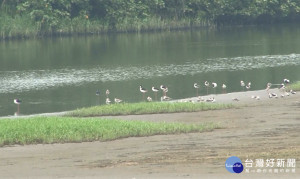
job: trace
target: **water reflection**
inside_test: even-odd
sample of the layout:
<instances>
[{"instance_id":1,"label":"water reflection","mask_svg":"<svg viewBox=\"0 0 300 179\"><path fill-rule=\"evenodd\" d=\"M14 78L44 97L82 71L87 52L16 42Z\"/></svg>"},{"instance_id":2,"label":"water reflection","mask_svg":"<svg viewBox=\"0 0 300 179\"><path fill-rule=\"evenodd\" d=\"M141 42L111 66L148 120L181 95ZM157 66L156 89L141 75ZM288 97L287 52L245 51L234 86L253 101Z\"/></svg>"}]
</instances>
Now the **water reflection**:
<instances>
[{"instance_id":1,"label":"water reflection","mask_svg":"<svg viewBox=\"0 0 300 179\"><path fill-rule=\"evenodd\" d=\"M189 75L196 75L209 72L228 71L237 71L284 66L300 65L300 54L292 54L288 55L278 55L258 56L250 57L252 56L229 58L218 58L192 62L187 62L183 64L176 64L145 66L127 66L123 67L119 66L114 68L110 67L102 67L98 66L85 69L71 69L67 68L63 69L47 70L10 71L4 71L0 72L0 84L2 84L0 91L0 93L13 93L34 90L43 90L52 87L56 87L68 85L81 85L85 83L96 82L101 82L124 81L142 79L148 79L160 77L164 77L182 75L184 76Z\"/></svg>"}]
</instances>

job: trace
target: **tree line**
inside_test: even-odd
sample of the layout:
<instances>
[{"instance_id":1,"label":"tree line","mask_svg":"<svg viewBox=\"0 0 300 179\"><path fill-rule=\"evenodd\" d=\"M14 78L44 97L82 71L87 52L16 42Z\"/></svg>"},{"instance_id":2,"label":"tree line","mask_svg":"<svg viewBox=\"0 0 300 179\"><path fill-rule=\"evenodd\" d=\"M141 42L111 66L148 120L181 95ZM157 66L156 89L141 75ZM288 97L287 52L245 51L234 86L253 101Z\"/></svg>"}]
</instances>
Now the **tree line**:
<instances>
[{"instance_id":1,"label":"tree line","mask_svg":"<svg viewBox=\"0 0 300 179\"><path fill-rule=\"evenodd\" d=\"M112 31L134 31L151 30L169 28L198 26L221 25L234 25L261 24L283 22L300 22L300 0L0 0L1 9L0 16L0 25L6 28L0 27L0 32L4 34L14 30L10 23L20 23L20 21L27 21L23 26L30 25L35 28L30 30L39 33L70 33L77 32L82 33Z\"/></svg>"}]
</instances>

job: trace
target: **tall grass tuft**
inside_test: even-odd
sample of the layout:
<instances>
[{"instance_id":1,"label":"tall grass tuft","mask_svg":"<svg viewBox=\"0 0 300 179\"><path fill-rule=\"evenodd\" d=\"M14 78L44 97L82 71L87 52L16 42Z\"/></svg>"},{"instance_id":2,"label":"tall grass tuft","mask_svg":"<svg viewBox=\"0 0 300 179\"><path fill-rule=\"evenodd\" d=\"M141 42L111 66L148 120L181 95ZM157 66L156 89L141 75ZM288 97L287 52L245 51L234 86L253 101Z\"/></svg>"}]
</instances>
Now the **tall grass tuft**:
<instances>
[{"instance_id":1,"label":"tall grass tuft","mask_svg":"<svg viewBox=\"0 0 300 179\"><path fill-rule=\"evenodd\" d=\"M167 123L159 122L131 121L125 120L90 118L79 118L57 117L33 117L35 118L19 119L0 119L0 146L19 144L23 145L28 144L39 144L76 142L93 141L106 141L129 137L133 137L148 136L162 134L172 134L194 132L210 131L216 128L221 128L217 123L207 123L194 125L194 124Z\"/></svg>"},{"instance_id":2,"label":"tall grass tuft","mask_svg":"<svg viewBox=\"0 0 300 179\"><path fill-rule=\"evenodd\" d=\"M233 104L227 104L205 103L195 103L197 104L189 103L185 103L153 102L151 103L144 102L140 103L131 103L117 104L97 106L85 108L78 109L74 111L68 113L67 116L80 117L104 116L113 115L111 116L118 115L122 115L143 114L167 113L184 112L194 112L198 111L209 110L224 109L233 107Z\"/></svg>"}]
</instances>

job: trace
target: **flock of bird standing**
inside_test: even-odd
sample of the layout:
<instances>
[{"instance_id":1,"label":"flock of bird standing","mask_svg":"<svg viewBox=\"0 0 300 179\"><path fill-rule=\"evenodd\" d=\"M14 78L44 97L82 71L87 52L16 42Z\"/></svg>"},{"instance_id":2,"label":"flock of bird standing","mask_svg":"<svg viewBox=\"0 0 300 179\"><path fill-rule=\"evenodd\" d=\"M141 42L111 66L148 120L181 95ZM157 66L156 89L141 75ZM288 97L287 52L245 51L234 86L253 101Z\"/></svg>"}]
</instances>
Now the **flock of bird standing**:
<instances>
[{"instance_id":1,"label":"flock of bird standing","mask_svg":"<svg viewBox=\"0 0 300 179\"><path fill-rule=\"evenodd\" d=\"M286 85L291 81L287 79L284 79L282 83L279 84L275 84L267 83L267 87L266 90L269 96L269 98L276 98L279 96L275 93L268 92L272 85L273 86L279 86L279 88L282 92L281 97L284 97L285 95L289 96L291 92L291 94L295 94L297 93L291 90L288 93L286 90ZM162 91L162 95L160 99L162 101L168 101L173 99L167 96L168 88L168 87L164 85L160 85L160 87L159 88L152 86L151 90L154 92L154 97L157 102L158 94L160 90ZM210 97L210 98L205 100L205 99L200 96L199 97L199 92L200 86L198 83L194 83L193 87L196 89L196 96L198 96L198 102L203 102L201 101L210 102L214 102L216 101L214 97ZM209 90L210 86L214 91L214 94L216 94L217 83L214 82L210 83L206 80L204 83L206 90L207 95L209 94ZM249 90L251 87L251 82L245 83L244 81L240 81L240 85L243 91L246 90L244 89ZM143 100L145 100L146 93L149 91L141 85L140 84L139 89L143 96ZM112 102L109 97L110 92L107 88L106 93L106 104L111 104ZM222 94L226 93L226 89L228 87L224 84L222 84ZM118 98L114 98L114 102L116 103L120 103L123 101L122 100ZM147 96L146 100L149 102L153 101L152 97L148 96ZM260 96L252 96L253 100L254 99L260 100ZM96 92L96 96L100 96L100 92L98 89ZM239 99L235 98L234 97L233 101L239 101Z\"/></svg>"},{"instance_id":2,"label":"flock of bird standing","mask_svg":"<svg viewBox=\"0 0 300 179\"><path fill-rule=\"evenodd\" d=\"M296 94L296 92L292 90L291 89L288 93L286 90L286 85L291 81L287 79L284 79L282 83L278 84L275 84L267 83L266 91L267 91L269 98L278 98L279 94L269 92L271 86L278 86L278 87L281 92L281 97L288 96L291 94ZM167 86L163 85L162 85L158 88L157 88L153 86L151 89L154 93L155 100L157 101L158 92L162 89L162 95L160 99L162 101L168 101L173 99L167 96L168 88ZM205 100L205 99L200 96L199 97L198 91L199 93L200 86L198 83L194 83L193 87L196 89L196 96L198 96L198 102L214 102L216 101L214 97L210 97L210 98ZM207 81L205 81L204 84L208 96L210 86L214 90L214 94L216 94L217 83L213 82L211 84ZM243 91L246 90L244 89L249 90L251 87L251 82L245 83L244 81L240 81L240 85ZM143 96L143 100L145 100L145 94L149 91L141 85L140 84L139 89ZM19 99L14 99L14 103L18 105L16 114L18 115L20 111L20 105L22 101ZM110 92L107 88L105 95L106 93L106 104L111 104L112 102L109 97ZM226 89L228 87L224 84L222 84L222 93L226 93ZM123 101L122 100L118 98L114 98L114 102L116 103L120 103ZM153 100L152 99L149 95L146 99L149 103ZM252 96L251 98L255 99L260 100L260 96ZM100 92L98 89L96 92L96 97L97 95L100 99ZM234 97L233 101L239 101L239 99L235 98Z\"/></svg>"}]
</instances>

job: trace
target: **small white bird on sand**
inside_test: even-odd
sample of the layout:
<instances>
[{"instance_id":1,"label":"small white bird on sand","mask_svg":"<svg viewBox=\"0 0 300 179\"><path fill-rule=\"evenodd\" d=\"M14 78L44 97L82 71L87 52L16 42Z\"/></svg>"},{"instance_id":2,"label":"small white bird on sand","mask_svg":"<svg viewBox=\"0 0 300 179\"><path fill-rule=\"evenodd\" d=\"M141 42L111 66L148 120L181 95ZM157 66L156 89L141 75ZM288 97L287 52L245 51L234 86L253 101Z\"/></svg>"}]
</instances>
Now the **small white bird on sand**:
<instances>
[{"instance_id":1,"label":"small white bird on sand","mask_svg":"<svg viewBox=\"0 0 300 179\"><path fill-rule=\"evenodd\" d=\"M149 102L153 101L152 100L152 99L149 95L147 98L148 103Z\"/></svg>"},{"instance_id":2,"label":"small white bird on sand","mask_svg":"<svg viewBox=\"0 0 300 179\"><path fill-rule=\"evenodd\" d=\"M161 101L168 101L172 99L173 98L171 98L167 96L162 96L161 99Z\"/></svg>"},{"instance_id":3,"label":"small white bird on sand","mask_svg":"<svg viewBox=\"0 0 300 179\"><path fill-rule=\"evenodd\" d=\"M278 98L278 95L275 93L271 93L272 97Z\"/></svg>"},{"instance_id":4,"label":"small white bird on sand","mask_svg":"<svg viewBox=\"0 0 300 179\"><path fill-rule=\"evenodd\" d=\"M206 102L215 102L216 101L214 97L210 97L212 98L206 99Z\"/></svg>"},{"instance_id":5,"label":"small white bird on sand","mask_svg":"<svg viewBox=\"0 0 300 179\"><path fill-rule=\"evenodd\" d=\"M106 98L106 103L108 106L111 102L112 101L108 98Z\"/></svg>"},{"instance_id":6,"label":"small white bird on sand","mask_svg":"<svg viewBox=\"0 0 300 179\"><path fill-rule=\"evenodd\" d=\"M292 90L290 90L291 95L292 94L296 94L296 92Z\"/></svg>"},{"instance_id":7,"label":"small white bird on sand","mask_svg":"<svg viewBox=\"0 0 300 179\"><path fill-rule=\"evenodd\" d=\"M121 99L115 98L114 99L115 103L121 103L123 101Z\"/></svg>"}]
</instances>

